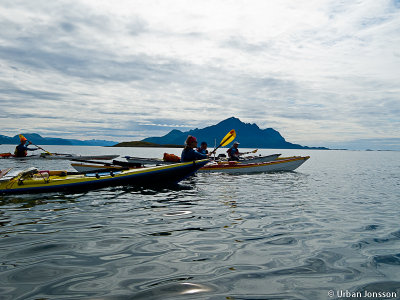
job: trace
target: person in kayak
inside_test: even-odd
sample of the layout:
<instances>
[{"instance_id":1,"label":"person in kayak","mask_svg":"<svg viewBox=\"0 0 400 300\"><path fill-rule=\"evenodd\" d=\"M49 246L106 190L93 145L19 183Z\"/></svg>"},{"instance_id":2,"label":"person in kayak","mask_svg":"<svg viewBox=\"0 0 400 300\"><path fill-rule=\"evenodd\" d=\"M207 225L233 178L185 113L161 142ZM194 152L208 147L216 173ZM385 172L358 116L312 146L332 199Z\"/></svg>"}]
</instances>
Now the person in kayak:
<instances>
[{"instance_id":1,"label":"person in kayak","mask_svg":"<svg viewBox=\"0 0 400 300\"><path fill-rule=\"evenodd\" d=\"M228 156L229 156L228 160L231 161L239 161L239 159L240 155L245 154L239 151L238 146L240 143L236 141L233 144L233 146L227 150Z\"/></svg>"},{"instance_id":2,"label":"person in kayak","mask_svg":"<svg viewBox=\"0 0 400 300\"><path fill-rule=\"evenodd\" d=\"M198 147L197 146L197 139L193 136L189 135L186 140L185 142L185 146L182 152L181 157L181 162L187 162L197 160L206 159L208 158L208 154L203 154L193 149Z\"/></svg>"},{"instance_id":3,"label":"person in kayak","mask_svg":"<svg viewBox=\"0 0 400 300\"><path fill-rule=\"evenodd\" d=\"M207 143L203 141L202 143L201 141L201 145L200 148L197 148L197 152L204 154L208 154L209 153L207 149Z\"/></svg>"},{"instance_id":4,"label":"person in kayak","mask_svg":"<svg viewBox=\"0 0 400 300\"><path fill-rule=\"evenodd\" d=\"M26 142L28 142L28 145L33 144L30 141L29 143L25 137L24 137L20 139L20 144L17 146L16 146L14 154L17 157L26 157L27 155L27 151L34 151L40 149L38 148L28 148L28 146L27 147Z\"/></svg>"}]
</instances>

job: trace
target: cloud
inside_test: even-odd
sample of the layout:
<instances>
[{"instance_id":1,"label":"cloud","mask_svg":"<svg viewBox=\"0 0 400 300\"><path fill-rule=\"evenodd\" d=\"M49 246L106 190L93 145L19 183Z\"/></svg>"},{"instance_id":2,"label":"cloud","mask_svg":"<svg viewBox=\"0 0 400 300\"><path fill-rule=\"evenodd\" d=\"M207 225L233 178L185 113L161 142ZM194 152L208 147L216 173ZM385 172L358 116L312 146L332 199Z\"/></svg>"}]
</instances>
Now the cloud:
<instances>
[{"instance_id":1,"label":"cloud","mask_svg":"<svg viewBox=\"0 0 400 300\"><path fill-rule=\"evenodd\" d=\"M332 141L385 137L389 138L398 137L400 103L399 99L398 72L400 65L400 10L398 1L375 1L369 0L347 3L328 0L301 3L289 0L276 2L234 0L218 1L119 1L118 5L108 1L33 1L13 0L0 3L0 118L2 134L14 135L20 130L78 138L90 135L96 138L113 139L117 137L135 139L164 134L173 129L188 129L208 126L231 116L240 117L244 122L257 123L261 128L272 127L281 132L289 142L323 144Z\"/></svg>"}]
</instances>

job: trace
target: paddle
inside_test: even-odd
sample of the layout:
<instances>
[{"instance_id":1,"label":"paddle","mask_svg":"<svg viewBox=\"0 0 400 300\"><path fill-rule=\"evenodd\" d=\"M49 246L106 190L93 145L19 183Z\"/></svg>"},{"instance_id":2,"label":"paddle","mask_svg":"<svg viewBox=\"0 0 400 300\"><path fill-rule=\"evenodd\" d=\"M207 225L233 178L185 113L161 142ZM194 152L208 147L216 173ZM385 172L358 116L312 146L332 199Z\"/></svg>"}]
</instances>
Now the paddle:
<instances>
[{"instance_id":1,"label":"paddle","mask_svg":"<svg viewBox=\"0 0 400 300\"><path fill-rule=\"evenodd\" d=\"M255 149L255 150L243 153L241 155L253 153L255 153L259 150L257 149Z\"/></svg>"},{"instance_id":2,"label":"paddle","mask_svg":"<svg viewBox=\"0 0 400 300\"><path fill-rule=\"evenodd\" d=\"M21 133L19 136L20 140L24 139L33 145L45 152L50 155L54 155L53 154L39 146L35 144L30 141L28 141Z\"/></svg>"},{"instance_id":3,"label":"paddle","mask_svg":"<svg viewBox=\"0 0 400 300\"><path fill-rule=\"evenodd\" d=\"M232 129L222 140L220 144L209 154L211 154L215 153L215 152L219 147L228 145L231 142L235 139L236 135L236 133L234 129Z\"/></svg>"}]
</instances>

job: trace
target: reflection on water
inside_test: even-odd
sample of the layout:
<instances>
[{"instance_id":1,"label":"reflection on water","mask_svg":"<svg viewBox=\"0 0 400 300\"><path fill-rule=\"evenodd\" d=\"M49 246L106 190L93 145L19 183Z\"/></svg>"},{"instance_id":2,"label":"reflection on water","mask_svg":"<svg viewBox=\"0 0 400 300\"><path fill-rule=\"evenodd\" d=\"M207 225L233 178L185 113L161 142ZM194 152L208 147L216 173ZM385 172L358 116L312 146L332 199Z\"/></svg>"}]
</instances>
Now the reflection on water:
<instances>
[{"instance_id":1,"label":"reflection on water","mask_svg":"<svg viewBox=\"0 0 400 300\"><path fill-rule=\"evenodd\" d=\"M384 299L400 299L400 228L398 223L399 165L392 155L376 152L360 153L333 151L318 151L311 153L311 159L296 172L246 175L212 174L199 174L175 186L158 190L138 187L116 187L76 194L50 194L0 197L0 299L10 299L330 299L328 291L373 292L395 292L397 296Z\"/></svg>"},{"instance_id":2,"label":"reflection on water","mask_svg":"<svg viewBox=\"0 0 400 300\"><path fill-rule=\"evenodd\" d=\"M166 283L165 282L161 283L153 284L153 287L145 291L134 294L133 297L135 299L171 299L175 299L182 296L186 296L185 298L197 297L197 294L200 294L214 291L216 288L210 285L199 284L186 282L180 283ZM178 278L173 280L169 280L169 282L178 281L187 281L193 278Z\"/></svg>"}]
</instances>

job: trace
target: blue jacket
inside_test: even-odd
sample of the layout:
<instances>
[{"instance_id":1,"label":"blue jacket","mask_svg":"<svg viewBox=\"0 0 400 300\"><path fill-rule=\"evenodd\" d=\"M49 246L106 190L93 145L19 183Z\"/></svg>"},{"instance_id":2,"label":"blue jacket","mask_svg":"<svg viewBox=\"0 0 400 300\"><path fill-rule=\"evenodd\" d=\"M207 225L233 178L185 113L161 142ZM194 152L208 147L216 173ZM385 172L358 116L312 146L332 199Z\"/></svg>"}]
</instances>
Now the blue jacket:
<instances>
[{"instance_id":1,"label":"blue jacket","mask_svg":"<svg viewBox=\"0 0 400 300\"><path fill-rule=\"evenodd\" d=\"M202 154L208 154L208 150L206 149L197 148L197 152L201 153Z\"/></svg>"},{"instance_id":2,"label":"blue jacket","mask_svg":"<svg viewBox=\"0 0 400 300\"><path fill-rule=\"evenodd\" d=\"M234 159L238 159L239 157L239 150L236 148L232 146L232 147L227 150L227 152L229 156L229 158Z\"/></svg>"},{"instance_id":3,"label":"blue jacket","mask_svg":"<svg viewBox=\"0 0 400 300\"><path fill-rule=\"evenodd\" d=\"M209 157L205 154L203 154L198 152L191 148L184 148L181 155L181 162L187 162L197 160L206 159Z\"/></svg>"}]
</instances>

